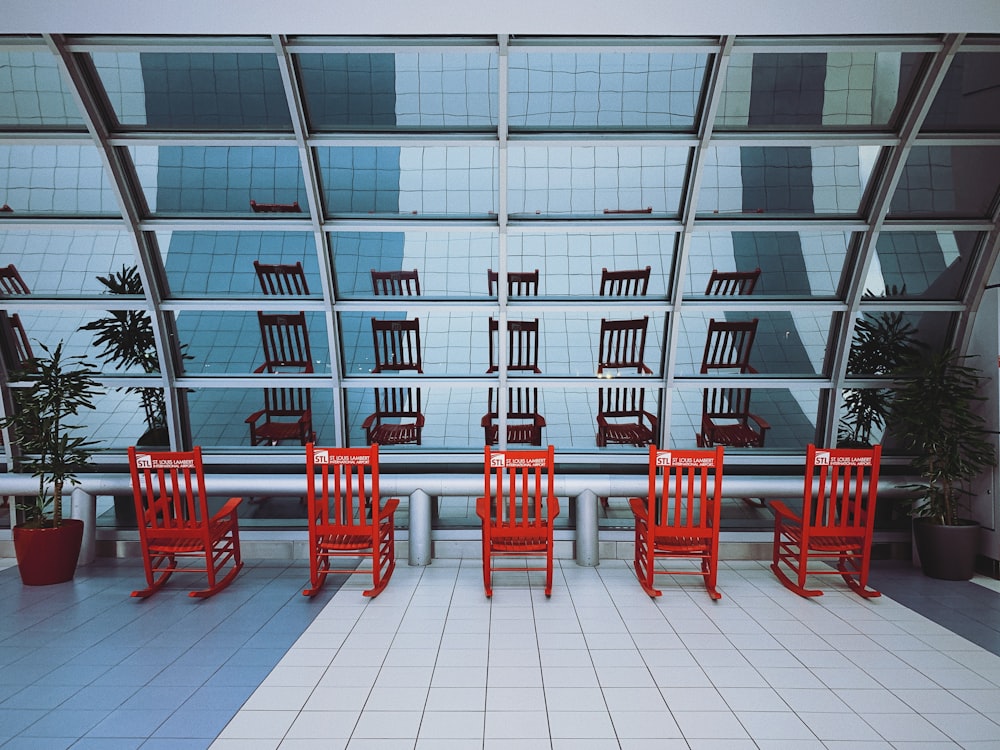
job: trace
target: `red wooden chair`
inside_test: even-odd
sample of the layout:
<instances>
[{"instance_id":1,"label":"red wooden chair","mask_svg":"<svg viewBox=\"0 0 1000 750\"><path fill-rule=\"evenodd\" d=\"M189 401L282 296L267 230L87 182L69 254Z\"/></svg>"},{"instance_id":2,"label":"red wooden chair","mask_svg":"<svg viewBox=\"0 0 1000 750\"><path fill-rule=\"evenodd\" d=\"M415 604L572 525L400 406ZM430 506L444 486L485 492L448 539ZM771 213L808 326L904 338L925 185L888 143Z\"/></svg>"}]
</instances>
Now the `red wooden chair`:
<instances>
[{"instance_id":1,"label":"red wooden chair","mask_svg":"<svg viewBox=\"0 0 1000 750\"><path fill-rule=\"evenodd\" d=\"M379 471L378 444L362 449L338 449L317 447L310 443L306 447L310 565L310 587L303 591L304 596L312 596L319 592L329 574L367 574L373 577L373 587L362 593L368 597L378 596L388 583L395 567L394 532L394 515L400 501L394 497L382 504L379 494ZM358 568L355 564L338 568L330 567L335 558L371 558L371 568Z\"/></svg>"},{"instance_id":2,"label":"red wooden chair","mask_svg":"<svg viewBox=\"0 0 1000 750\"><path fill-rule=\"evenodd\" d=\"M256 275L262 291L265 295L308 295L309 291L306 277L301 262L297 262L293 264L265 264L255 260L254 265Z\"/></svg>"},{"instance_id":3,"label":"red wooden chair","mask_svg":"<svg viewBox=\"0 0 1000 750\"><path fill-rule=\"evenodd\" d=\"M651 270L651 266L647 266L643 269L614 270L602 269L599 291L600 296L646 296Z\"/></svg>"},{"instance_id":4,"label":"red wooden chair","mask_svg":"<svg viewBox=\"0 0 1000 750\"><path fill-rule=\"evenodd\" d=\"M752 271L741 272L737 271L731 272L721 272L717 270L712 271L707 285L705 294L711 296L736 296L752 294L762 270L758 268Z\"/></svg>"},{"instance_id":5,"label":"red wooden chair","mask_svg":"<svg viewBox=\"0 0 1000 750\"><path fill-rule=\"evenodd\" d=\"M537 296L539 287L539 269L531 271L507 272L507 297L518 296ZM490 296L496 296L499 280L499 273L488 268L488 292Z\"/></svg>"},{"instance_id":6,"label":"red wooden chair","mask_svg":"<svg viewBox=\"0 0 1000 750\"><path fill-rule=\"evenodd\" d=\"M493 571L546 571L545 596L551 596L553 573L553 526L559 511L559 503L554 493L554 447L540 450L493 451L488 445L485 449L484 468L484 495L477 499L476 512L482 521L483 571L486 597L492 597ZM494 558L512 558L544 558L544 565L533 567L494 566Z\"/></svg>"},{"instance_id":7,"label":"red wooden chair","mask_svg":"<svg viewBox=\"0 0 1000 750\"><path fill-rule=\"evenodd\" d=\"M640 447L655 443L657 439L658 425L658 418L644 408L645 388L611 387L598 389L597 438L597 447L605 447L610 444L630 445Z\"/></svg>"},{"instance_id":8,"label":"red wooden chair","mask_svg":"<svg viewBox=\"0 0 1000 750\"><path fill-rule=\"evenodd\" d=\"M26 295L30 293L29 289L13 263L4 267L0 267L0 296L9 296Z\"/></svg>"},{"instance_id":9,"label":"red wooden chair","mask_svg":"<svg viewBox=\"0 0 1000 750\"><path fill-rule=\"evenodd\" d=\"M410 370L421 373L422 365L419 319L407 320L381 320L372 318L373 343L376 363L372 373L396 372Z\"/></svg>"},{"instance_id":10,"label":"red wooden chair","mask_svg":"<svg viewBox=\"0 0 1000 750\"><path fill-rule=\"evenodd\" d=\"M373 292L376 296L382 295L387 296L419 296L421 292L417 268L411 271L404 270L378 271L371 269L370 273L372 282Z\"/></svg>"},{"instance_id":11,"label":"red wooden chair","mask_svg":"<svg viewBox=\"0 0 1000 750\"><path fill-rule=\"evenodd\" d=\"M297 201L290 203L259 203L254 200L250 200L250 206L253 212L258 213L301 213L301 207Z\"/></svg>"},{"instance_id":12,"label":"red wooden chair","mask_svg":"<svg viewBox=\"0 0 1000 750\"><path fill-rule=\"evenodd\" d=\"M28 336L18 314L0 311L0 345L12 372L29 370L34 356ZM30 290L13 264L0 268L0 296L18 296L30 294Z\"/></svg>"},{"instance_id":13,"label":"red wooden chair","mask_svg":"<svg viewBox=\"0 0 1000 750\"><path fill-rule=\"evenodd\" d=\"M542 429L547 425L545 420L538 410L538 388L508 388L507 411L507 444L542 445ZM485 445L495 445L499 439L499 407L497 403L499 396L499 389L489 388L488 400L490 411L482 418L481 425L484 429Z\"/></svg>"},{"instance_id":14,"label":"red wooden chair","mask_svg":"<svg viewBox=\"0 0 1000 750\"><path fill-rule=\"evenodd\" d=\"M851 589L864 598L878 597L881 593L867 587L881 453L881 445L870 449L819 449L810 443L807 452L802 513L795 513L780 501L770 501L775 517L772 569L783 585L801 596L810 597L822 595L822 590L806 588L807 575L840 575ZM813 567L809 563L822 561L833 563L835 568L822 563Z\"/></svg>"},{"instance_id":15,"label":"red wooden chair","mask_svg":"<svg viewBox=\"0 0 1000 750\"><path fill-rule=\"evenodd\" d=\"M724 448L720 446L712 450L662 450L649 446L649 489L646 498L630 498L630 506L635 517L635 568L640 584L652 598L663 593L653 586L656 575L701 575L711 599L720 599L721 595L716 588L718 565L719 534ZM657 560L671 560L692 559L700 561L700 569L655 567Z\"/></svg>"},{"instance_id":16,"label":"red wooden chair","mask_svg":"<svg viewBox=\"0 0 1000 750\"><path fill-rule=\"evenodd\" d=\"M707 374L713 370L733 370L740 374L757 372L748 364L758 325L758 318L747 321L718 321L712 318L709 323L700 374Z\"/></svg>"},{"instance_id":17,"label":"red wooden chair","mask_svg":"<svg viewBox=\"0 0 1000 750\"><path fill-rule=\"evenodd\" d=\"M315 440L311 416L311 391L305 388L266 388L264 392L264 408L253 413L245 421L249 426L251 446L265 445L277 445L286 441L294 441L303 446Z\"/></svg>"},{"instance_id":18,"label":"red wooden chair","mask_svg":"<svg viewBox=\"0 0 1000 750\"><path fill-rule=\"evenodd\" d=\"M254 373L277 373L286 372L313 373L313 364L304 312L271 314L258 312L258 317L265 362L255 369Z\"/></svg>"},{"instance_id":19,"label":"red wooden chair","mask_svg":"<svg viewBox=\"0 0 1000 750\"><path fill-rule=\"evenodd\" d=\"M380 445L421 444L423 427L425 420L421 410L421 393L419 388L374 388L375 411L366 417L362 425L366 435L366 441L369 445L376 444Z\"/></svg>"},{"instance_id":20,"label":"red wooden chair","mask_svg":"<svg viewBox=\"0 0 1000 750\"><path fill-rule=\"evenodd\" d=\"M652 370L644 363L644 358L648 316L634 320L601 320L599 343L599 354L597 371L599 375L606 369L628 370L634 368L638 374L652 374Z\"/></svg>"},{"instance_id":21,"label":"red wooden chair","mask_svg":"<svg viewBox=\"0 0 1000 750\"><path fill-rule=\"evenodd\" d=\"M196 447L191 451L157 452L138 451L130 445L128 452L140 541L147 584L147 588L131 592L133 597L147 597L159 590L174 572L207 574L208 588L189 592L190 597L208 597L228 586L242 567L237 510L243 498L233 497L215 514L209 514L200 447ZM178 559L200 560L200 564L179 566ZM222 574L228 564L229 571Z\"/></svg>"},{"instance_id":22,"label":"red wooden chair","mask_svg":"<svg viewBox=\"0 0 1000 750\"><path fill-rule=\"evenodd\" d=\"M539 347L539 327L538 318L528 321L507 321L507 371L524 371L540 374L541 370L538 365ZM498 346L499 323L495 318L489 318L489 365L487 374L499 371Z\"/></svg>"}]
</instances>

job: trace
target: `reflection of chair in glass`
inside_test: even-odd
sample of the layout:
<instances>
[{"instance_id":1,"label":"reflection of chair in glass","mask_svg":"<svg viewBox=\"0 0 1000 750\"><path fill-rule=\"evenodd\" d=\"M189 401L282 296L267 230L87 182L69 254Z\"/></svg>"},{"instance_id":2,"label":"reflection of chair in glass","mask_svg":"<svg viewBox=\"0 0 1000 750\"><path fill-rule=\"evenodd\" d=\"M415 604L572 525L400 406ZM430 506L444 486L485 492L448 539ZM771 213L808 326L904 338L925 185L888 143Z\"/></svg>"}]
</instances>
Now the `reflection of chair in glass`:
<instances>
[{"instance_id":1,"label":"reflection of chair in glass","mask_svg":"<svg viewBox=\"0 0 1000 750\"><path fill-rule=\"evenodd\" d=\"M609 321L602 318L600 327L599 354L597 371L600 375L606 369L627 370L633 368L640 374L652 374L652 370L644 363L644 356L648 316L634 320L617 320Z\"/></svg>"},{"instance_id":2,"label":"reflection of chair in glass","mask_svg":"<svg viewBox=\"0 0 1000 750\"><path fill-rule=\"evenodd\" d=\"M649 452L649 488L646 498L630 498L630 506L635 517L635 570L642 588L652 597L661 595L662 591L654 587L655 575L701 575L711 599L721 599L721 594L716 590L724 451L721 446L713 450L660 450L650 445ZM698 570L687 567L656 567L657 560L699 560Z\"/></svg>"},{"instance_id":3,"label":"reflection of chair in glass","mask_svg":"<svg viewBox=\"0 0 1000 750\"><path fill-rule=\"evenodd\" d=\"M299 203L295 201L291 203L259 203L254 200L250 200L250 206L253 212L258 213L299 213L301 210Z\"/></svg>"},{"instance_id":4,"label":"reflection of chair in glass","mask_svg":"<svg viewBox=\"0 0 1000 750\"><path fill-rule=\"evenodd\" d=\"M526 444L538 446L542 445L542 429L546 424L544 417L538 412L538 388L508 388L507 411L507 444ZM486 445L495 445L499 439L499 427L497 423L499 416L499 409L496 400L499 396L499 389L490 388L488 397L489 411L481 420L481 425L484 429Z\"/></svg>"},{"instance_id":5,"label":"reflection of chair in glass","mask_svg":"<svg viewBox=\"0 0 1000 750\"><path fill-rule=\"evenodd\" d=\"M507 272L507 296L537 296L539 285L539 269L533 271ZM490 296L496 296L499 278L498 272L488 268L488 292Z\"/></svg>"},{"instance_id":6,"label":"reflection of chair in glass","mask_svg":"<svg viewBox=\"0 0 1000 750\"><path fill-rule=\"evenodd\" d=\"M258 317L264 354L264 363L254 370L258 373L299 372L313 373L313 364L304 312L292 313L268 314L258 311Z\"/></svg>"},{"instance_id":7,"label":"reflection of chair in glass","mask_svg":"<svg viewBox=\"0 0 1000 750\"><path fill-rule=\"evenodd\" d=\"M367 444L394 445L413 443L421 444L424 416L421 411L421 393L419 388L374 388L375 411L366 417L361 427L365 430Z\"/></svg>"},{"instance_id":8,"label":"reflection of chair in glass","mask_svg":"<svg viewBox=\"0 0 1000 750\"><path fill-rule=\"evenodd\" d=\"M26 371L34 357L27 334L18 314L10 314L0 311L0 350L13 371ZM15 296L26 295L31 292L13 264L0 268L0 296Z\"/></svg>"},{"instance_id":9,"label":"reflection of chair in glass","mask_svg":"<svg viewBox=\"0 0 1000 750\"><path fill-rule=\"evenodd\" d=\"M147 588L131 592L133 597L147 597L160 589L174 572L207 574L207 589L189 592L191 597L208 597L225 588L242 568L237 510L242 498L230 498L216 514L209 513L200 448L182 452L139 452L131 445L128 450L130 468ZM178 558L200 560L201 564L178 566ZM219 577L225 567L231 564L229 571Z\"/></svg>"},{"instance_id":10,"label":"reflection of chair in glass","mask_svg":"<svg viewBox=\"0 0 1000 750\"><path fill-rule=\"evenodd\" d=\"M380 295L391 296L419 296L421 292L417 268L411 271L402 270L378 271L371 269L370 273L372 282L373 292L376 296Z\"/></svg>"},{"instance_id":11,"label":"reflection of chair in glass","mask_svg":"<svg viewBox=\"0 0 1000 750\"><path fill-rule=\"evenodd\" d=\"M638 447L654 444L657 440L658 426L658 418L644 408L645 389L631 387L607 387L598 389L597 442L598 447L605 447L609 444L631 445Z\"/></svg>"},{"instance_id":12,"label":"reflection of chair in glass","mask_svg":"<svg viewBox=\"0 0 1000 750\"><path fill-rule=\"evenodd\" d=\"M373 340L376 364L372 371L374 373L395 372L407 370L422 372L422 364L419 319L407 320L381 320L372 318Z\"/></svg>"},{"instance_id":13,"label":"reflection of chair in glass","mask_svg":"<svg viewBox=\"0 0 1000 750\"><path fill-rule=\"evenodd\" d=\"M717 270L712 271L704 294L712 296L731 296L748 295L752 293L761 273L761 268L751 271L741 272L737 271L731 272L721 272Z\"/></svg>"},{"instance_id":14,"label":"reflection of chair in glass","mask_svg":"<svg viewBox=\"0 0 1000 750\"><path fill-rule=\"evenodd\" d=\"M775 517L772 569L783 585L801 596L808 597L823 595L823 590L805 588L807 575L840 575L851 589L866 599L881 596L878 591L867 588L881 452L880 445L870 449L819 449L810 443L807 449L803 503L801 513L795 513L780 501L770 501ZM821 564L810 567L811 561Z\"/></svg>"},{"instance_id":15,"label":"reflection of chair in glass","mask_svg":"<svg viewBox=\"0 0 1000 750\"><path fill-rule=\"evenodd\" d=\"M734 370L740 374L756 372L749 364L749 360L759 320L755 318L751 320L738 322L710 320L706 340L701 367L701 374L707 374L714 370Z\"/></svg>"},{"instance_id":16,"label":"reflection of chair in glass","mask_svg":"<svg viewBox=\"0 0 1000 750\"><path fill-rule=\"evenodd\" d=\"M30 294L28 287L13 264L4 267L0 267L0 296L13 296Z\"/></svg>"},{"instance_id":17,"label":"reflection of chair in glass","mask_svg":"<svg viewBox=\"0 0 1000 750\"><path fill-rule=\"evenodd\" d=\"M493 451L488 445L484 450L484 495L477 499L476 512L482 521L483 571L486 596L492 597L493 571L546 571L545 596L551 596L553 572L553 526L559 511L559 503L554 493L554 450L551 445L544 450ZM544 558L544 565L540 567L512 566L493 566L494 558Z\"/></svg>"},{"instance_id":18,"label":"reflection of chair in glass","mask_svg":"<svg viewBox=\"0 0 1000 750\"><path fill-rule=\"evenodd\" d=\"M643 269L615 270L610 271L606 268L602 268L599 292L600 296L646 296L651 270L651 266L647 266Z\"/></svg>"},{"instance_id":19,"label":"reflection of chair in glass","mask_svg":"<svg viewBox=\"0 0 1000 750\"><path fill-rule=\"evenodd\" d=\"M750 407L751 389L731 387L704 388L701 430L697 437L699 447L712 447L718 445L737 447L764 447L766 432L771 427L765 419L749 411Z\"/></svg>"},{"instance_id":20,"label":"reflection of chair in glass","mask_svg":"<svg viewBox=\"0 0 1000 750\"><path fill-rule=\"evenodd\" d=\"M262 292L266 295L308 295L309 291L304 271L300 261L293 264L265 264L255 260L254 267Z\"/></svg>"},{"instance_id":21,"label":"reflection of chair in glass","mask_svg":"<svg viewBox=\"0 0 1000 750\"><path fill-rule=\"evenodd\" d=\"M528 321L507 321L507 371L526 371L540 374L541 370L538 365L539 341L539 329L538 318ZM498 359L498 343L499 323L495 318L489 318L489 366L487 373L497 372L499 368Z\"/></svg>"},{"instance_id":22,"label":"reflection of chair in glass","mask_svg":"<svg viewBox=\"0 0 1000 750\"><path fill-rule=\"evenodd\" d=\"M380 499L378 445L363 449L338 449L317 447L309 443L306 448L310 569L310 587L302 592L308 597L320 592L328 574L370 574L373 579L372 588L364 591L363 596L376 597L389 582L395 566L394 531L394 514L400 502L394 497L383 504ZM360 568L354 563L335 569L331 564L335 558L371 558L370 568Z\"/></svg>"},{"instance_id":23,"label":"reflection of chair in glass","mask_svg":"<svg viewBox=\"0 0 1000 750\"><path fill-rule=\"evenodd\" d=\"M249 425L251 446L265 445L275 445L291 440L303 445L314 440L311 415L311 397L310 390L305 388L265 388L264 393L264 408L255 412L244 420Z\"/></svg>"}]
</instances>

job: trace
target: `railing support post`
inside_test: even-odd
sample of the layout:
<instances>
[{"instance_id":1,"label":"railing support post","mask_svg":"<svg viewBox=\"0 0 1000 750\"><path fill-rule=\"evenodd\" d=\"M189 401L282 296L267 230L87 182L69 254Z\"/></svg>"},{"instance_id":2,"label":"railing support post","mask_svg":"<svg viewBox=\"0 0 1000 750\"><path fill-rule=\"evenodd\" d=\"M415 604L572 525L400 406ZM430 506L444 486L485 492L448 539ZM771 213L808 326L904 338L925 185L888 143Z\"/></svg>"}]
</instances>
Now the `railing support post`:
<instances>
[{"instance_id":1,"label":"railing support post","mask_svg":"<svg viewBox=\"0 0 1000 750\"><path fill-rule=\"evenodd\" d=\"M88 565L96 559L96 497L79 487L72 489L71 498L70 517L84 521L84 534L78 561L78 565Z\"/></svg>"},{"instance_id":2,"label":"railing support post","mask_svg":"<svg viewBox=\"0 0 1000 750\"><path fill-rule=\"evenodd\" d=\"M430 564L432 557L432 542L431 538L432 518L432 498L427 492L417 489L409 497L408 562L410 566L425 566Z\"/></svg>"},{"instance_id":3,"label":"railing support post","mask_svg":"<svg viewBox=\"0 0 1000 750\"><path fill-rule=\"evenodd\" d=\"M586 489L575 497L575 510L576 532L575 548L576 563L581 566L593 567L599 565L599 556L597 495L591 489Z\"/></svg>"}]
</instances>

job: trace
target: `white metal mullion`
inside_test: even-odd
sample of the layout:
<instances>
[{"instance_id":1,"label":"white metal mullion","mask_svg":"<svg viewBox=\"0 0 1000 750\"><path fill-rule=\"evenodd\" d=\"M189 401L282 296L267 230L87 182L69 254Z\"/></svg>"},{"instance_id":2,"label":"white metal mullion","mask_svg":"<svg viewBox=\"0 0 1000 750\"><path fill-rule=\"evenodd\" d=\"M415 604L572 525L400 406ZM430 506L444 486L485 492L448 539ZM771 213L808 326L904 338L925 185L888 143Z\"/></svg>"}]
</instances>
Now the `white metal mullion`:
<instances>
[{"instance_id":1,"label":"white metal mullion","mask_svg":"<svg viewBox=\"0 0 1000 750\"><path fill-rule=\"evenodd\" d=\"M833 355L831 366L832 387L824 421L823 445L835 445L838 417L842 406L844 385L847 377L847 368L854 328L854 321L860 309L868 273L875 256L877 241L889 209L890 204L921 125L963 39L963 34L946 35L942 47L934 56L923 76L917 84L912 105L907 109L899 126L899 143L889 154L873 191L867 220L868 226L861 239L855 256L854 271L849 277L845 298L847 309L841 319L838 331L831 339Z\"/></svg>"},{"instance_id":2,"label":"white metal mullion","mask_svg":"<svg viewBox=\"0 0 1000 750\"><path fill-rule=\"evenodd\" d=\"M54 57L61 73L79 107L87 128L98 151L111 187L116 197L137 258L137 267L147 301L146 310L151 316L159 373L159 385L163 390L171 448L176 449L188 440L186 409L181 409L173 386L178 376L181 355L179 350L168 356L169 341L173 338L162 308L161 283L165 283L154 236L146 233L140 227L144 200L132 189L139 184L127 161L110 142L110 133L105 119L106 115L80 66L78 59L69 50L61 35L43 35Z\"/></svg>"},{"instance_id":3,"label":"white metal mullion","mask_svg":"<svg viewBox=\"0 0 1000 750\"><path fill-rule=\"evenodd\" d=\"M498 126L497 130L498 152L498 203L497 208L498 230L498 268L497 297L498 301L497 332L497 360L498 369L496 399L497 413L498 448L504 451L507 447L507 411L505 406L508 384L507 361L507 313L508 297L507 293L508 253L508 146L509 140L508 117L509 61L508 35L498 35Z\"/></svg>"},{"instance_id":4,"label":"white metal mullion","mask_svg":"<svg viewBox=\"0 0 1000 750\"><path fill-rule=\"evenodd\" d=\"M297 74L284 36L274 35L272 40L291 118L305 187L311 228L315 243L323 298L330 366L328 384L336 396L333 400L334 431L342 445L348 445L347 434L349 421L343 412L346 405L341 396L341 374L343 370L341 360L340 333L334 308L336 303L333 280L332 259L329 244L329 239L323 218L323 204L318 171L312 150L308 143L308 125Z\"/></svg>"}]
</instances>

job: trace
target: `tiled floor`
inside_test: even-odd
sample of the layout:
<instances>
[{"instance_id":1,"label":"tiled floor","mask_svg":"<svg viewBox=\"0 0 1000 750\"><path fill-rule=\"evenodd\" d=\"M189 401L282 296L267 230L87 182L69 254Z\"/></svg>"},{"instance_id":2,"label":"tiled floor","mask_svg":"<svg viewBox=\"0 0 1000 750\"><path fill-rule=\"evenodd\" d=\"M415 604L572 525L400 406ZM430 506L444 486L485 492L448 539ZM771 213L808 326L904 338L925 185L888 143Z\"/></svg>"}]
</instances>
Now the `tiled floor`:
<instances>
[{"instance_id":1,"label":"tiled floor","mask_svg":"<svg viewBox=\"0 0 1000 750\"><path fill-rule=\"evenodd\" d=\"M806 601L783 589L762 562L729 562L719 574L723 600L712 602L696 580L687 578L667 586L660 600L646 598L622 560L587 569L563 560L549 601L528 573L498 574L493 601L484 598L479 560L437 560L423 569L401 564L383 595L364 601L360 575L321 602L300 597L306 565L262 563L248 567L229 590L205 602L192 601L176 586L143 603L126 597L141 575L134 561L104 561L80 570L75 583L41 589L22 588L14 570L0 572L0 748L295 748L464 749L761 748L927 749L1000 747L1000 627L996 617L1000 593L980 584L929 581L908 566L881 563L874 579L887 596L864 602L830 578L823 597ZM912 597L912 604L979 639L985 649L899 602Z\"/></svg>"}]
</instances>

